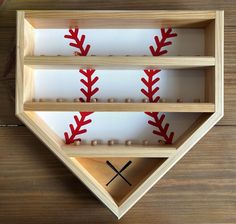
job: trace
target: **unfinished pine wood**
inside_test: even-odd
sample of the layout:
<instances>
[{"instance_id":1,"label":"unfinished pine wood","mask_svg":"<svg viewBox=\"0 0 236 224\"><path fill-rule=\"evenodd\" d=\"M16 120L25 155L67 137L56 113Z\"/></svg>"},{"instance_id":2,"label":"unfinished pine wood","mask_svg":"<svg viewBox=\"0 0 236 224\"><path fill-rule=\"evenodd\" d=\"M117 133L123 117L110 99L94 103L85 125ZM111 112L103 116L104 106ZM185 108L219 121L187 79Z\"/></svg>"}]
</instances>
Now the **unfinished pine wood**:
<instances>
[{"instance_id":1,"label":"unfinished pine wood","mask_svg":"<svg viewBox=\"0 0 236 224\"><path fill-rule=\"evenodd\" d=\"M213 66L215 65L215 58L208 56L193 56L189 57L179 56L163 56L159 57L147 56L88 56L84 57L70 56L26 56L24 59L24 64L32 68L37 69L78 69L78 67L85 69L158 69L172 69L195 68L201 68Z\"/></svg>"},{"instance_id":2,"label":"unfinished pine wood","mask_svg":"<svg viewBox=\"0 0 236 224\"><path fill-rule=\"evenodd\" d=\"M82 28L149 28L172 27L205 27L211 20L215 19L215 11L165 11L167 10L160 11L144 10L134 11L136 10L128 11L103 11L105 10L99 11L84 10L82 11L77 10L75 11L64 11L62 10L57 12L53 11L32 11L28 10L30 11L26 11L26 17L29 22L36 28L67 28L70 26L78 26Z\"/></svg>"},{"instance_id":3,"label":"unfinished pine wood","mask_svg":"<svg viewBox=\"0 0 236 224\"><path fill-rule=\"evenodd\" d=\"M17 60L16 71L16 110L16 114L19 114L23 112L24 94L23 89L24 91L24 29L25 25L24 18L24 12L18 12L17 15L17 34L16 53Z\"/></svg>"},{"instance_id":4,"label":"unfinished pine wood","mask_svg":"<svg viewBox=\"0 0 236 224\"><path fill-rule=\"evenodd\" d=\"M195 132L196 132L199 127L203 125L206 121L207 120L209 119L212 114L204 113L205 114L201 114L191 126L176 140L174 144L175 147L178 148L191 137L194 133Z\"/></svg>"},{"instance_id":5,"label":"unfinished pine wood","mask_svg":"<svg viewBox=\"0 0 236 224\"><path fill-rule=\"evenodd\" d=\"M68 102L25 102L24 105L24 110L27 111L141 111L146 112L144 111L155 112L155 111L162 112L207 112L211 113L215 111L215 107L213 103L155 103L116 103L95 103L89 102L91 103Z\"/></svg>"},{"instance_id":6,"label":"unfinished pine wood","mask_svg":"<svg viewBox=\"0 0 236 224\"><path fill-rule=\"evenodd\" d=\"M107 157L103 158L77 158L77 163L81 164L99 183L99 184L105 188L114 199L119 207L122 200L128 195L133 193L144 181L144 180L160 166L161 166L166 159L164 158L131 158L133 157L125 158L112 158ZM125 169L121 174L128 180L131 185L130 186L119 176L115 179L107 186L107 183L117 174L106 164L108 160L116 169L120 170L127 162L131 162L129 169Z\"/></svg>"},{"instance_id":7,"label":"unfinished pine wood","mask_svg":"<svg viewBox=\"0 0 236 224\"><path fill-rule=\"evenodd\" d=\"M204 63L208 63L205 67L210 67L215 66L215 77L214 81L215 89L215 103L162 103L158 104L144 103L99 103L43 102L25 102L24 98L21 103L24 104L24 112L18 113L18 116L37 134L63 162L96 194L119 219L164 175L203 137L216 123L223 115L222 93L223 61L223 40L222 36L223 32L223 12L215 11L215 17L211 19L204 19L205 25L212 27L212 23L214 20L215 28L215 36L211 37L215 39L215 57L202 57ZM62 149L63 145L61 140L58 141L55 135L46 124L40 123L40 120L33 111L41 110L46 111L50 111L53 105L52 111L67 111L69 105L75 105L75 111L143 111L178 112L202 112L213 113L206 117L204 121L196 124L190 133L185 133L181 140L181 144L177 144L177 150L162 163L149 171L145 166L145 176L141 176L137 175L135 186L130 190L125 190L123 196L117 196L114 190L108 190L101 181L103 173L98 171L95 167L91 167L95 170L90 173L91 162L81 163L82 159L68 156L65 150ZM97 59L97 64L101 65L102 61L97 57L68 57L43 57L25 56L22 67L34 65L32 61L38 58L40 63L44 66L46 61L42 63L41 59L47 59L47 64L53 68L60 64L64 65L64 59L91 60L83 65L92 68L91 59ZM159 57L158 61L162 60L162 64L166 63L169 67L174 66L178 68L186 68L196 66L203 66L203 63L197 60L193 63L193 59L201 59L201 57ZM118 57L113 57L113 64L111 60L110 65L116 65ZM24 77L26 71L19 71L17 76ZM26 45L19 47L19 52L25 52ZM67 62L70 66L75 64L76 60L72 62ZM130 57L132 60L145 57ZM210 65L206 59L210 59L212 64ZM182 64L178 65L179 60L183 60ZM124 66L125 63L120 64L120 60L117 64ZM49 61L53 58L57 60L51 61ZM22 63L18 58L17 62ZM192 12L194 17L196 12ZM108 57L104 57L106 62ZM23 92L25 88L23 83ZM121 160L116 158L117 162ZM124 60L125 57L120 57ZM217 107L214 106L217 102ZM214 51L208 50L212 53ZM87 161L94 161L92 159Z\"/></svg>"},{"instance_id":8,"label":"unfinished pine wood","mask_svg":"<svg viewBox=\"0 0 236 224\"><path fill-rule=\"evenodd\" d=\"M176 152L176 148L170 145L158 146L153 146L133 145L129 146L121 145L114 145L110 146L104 145L98 145L94 146L88 145L81 145L77 146L69 145L64 145L66 146L62 146L62 148L67 156L70 157L140 157L147 158L151 157L155 158L166 158L171 156Z\"/></svg>"},{"instance_id":9,"label":"unfinished pine wood","mask_svg":"<svg viewBox=\"0 0 236 224\"><path fill-rule=\"evenodd\" d=\"M213 38L211 38L215 36L215 21L213 21L206 27L205 27L204 31L205 31L204 33L205 37L204 35L205 41L205 55L208 56L215 56L215 39Z\"/></svg>"},{"instance_id":10,"label":"unfinished pine wood","mask_svg":"<svg viewBox=\"0 0 236 224\"><path fill-rule=\"evenodd\" d=\"M12 132L8 132L5 127L1 140L2 144L3 162L1 167L2 181L1 199L2 205L0 220L3 223L14 223L17 217L18 223L23 223L26 218L35 223L44 223L53 222L58 223L101 222L117 223L110 212L103 208L99 202L65 169L61 165L40 143L35 145L36 140L25 128L11 128ZM200 143L171 171L122 219L120 223L143 223L143 216L147 223L162 223L166 222L173 223L235 223L235 201L232 195L234 187L234 149L233 127L223 127L215 128ZM63 2L44 0L37 4L31 0L26 1L22 4L14 0L5 2L9 11L2 11L0 17L0 23L6 31L6 25L15 26L15 9L36 8L41 9L51 7L59 9L72 9L76 7L83 9L108 9L112 8L121 9L127 9L131 7L137 9L152 9L156 8L163 9L176 9L181 5L181 9L200 9L221 8L226 10L226 24L231 26L226 35L226 77L226 115L221 124L235 124L235 109L234 94L235 90L234 73L234 48L235 2L218 0L214 1L201 1L194 2L182 0L177 2L169 1L121 1L118 5L116 1L105 2L83 1L70 1ZM14 117L4 115L0 109L2 122L11 123ZM0 95L3 103L7 96ZM225 144L225 139L227 139L230 144ZM2 103L5 109L8 104ZM32 177L30 170L35 171ZM10 141L14 135L15 141ZM60 199L66 198L66 202ZM33 154L31 148L35 149ZM52 205L47 208L47 204ZM213 186L215 190L212 192Z\"/></svg>"},{"instance_id":11,"label":"unfinished pine wood","mask_svg":"<svg viewBox=\"0 0 236 224\"><path fill-rule=\"evenodd\" d=\"M210 68L205 71L205 102L208 102L215 103L216 100L215 95L215 68Z\"/></svg>"},{"instance_id":12,"label":"unfinished pine wood","mask_svg":"<svg viewBox=\"0 0 236 224\"><path fill-rule=\"evenodd\" d=\"M216 110L218 114L219 118L218 120L223 117L224 113L224 12L222 11L217 11L216 14L217 15L215 21L215 57L216 61L215 68L215 100Z\"/></svg>"}]
</instances>

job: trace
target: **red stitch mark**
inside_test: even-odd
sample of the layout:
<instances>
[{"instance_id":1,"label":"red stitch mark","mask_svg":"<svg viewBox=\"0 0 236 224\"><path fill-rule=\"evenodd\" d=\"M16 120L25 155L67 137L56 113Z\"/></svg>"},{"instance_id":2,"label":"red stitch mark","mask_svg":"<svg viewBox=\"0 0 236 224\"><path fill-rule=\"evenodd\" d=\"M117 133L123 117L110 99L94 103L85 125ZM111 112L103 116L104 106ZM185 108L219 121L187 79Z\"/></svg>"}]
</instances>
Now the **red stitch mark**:
<instances>
[{"instance_id":1,"label":"red stitch mark","mask_svg":"<svg viewBox=\"0 0 236 224\"><path fill-rule=\"evenodd\" d=\"M85 39L85 35L81 35L81 38L78 37L79 32L79 28L76 27L74 30L71 27L69 30L70 35L64 35L64 38L70 39L74 40L75 43L71 42L69 45L73 47L77 48L81 51L80 52L76 52L77 55L82 56L87 56L87 55L89 51L90 47L89 43L84 49L83 43L84 44Z\"/></svg>"},{"instance_id":2,"label":"red stitch mark","mask_svg":"<svg viewBox=\"0 0 236 224\"><path fill-rule=\"evenodd\" d=\"M75 128L72 124L69 125L71 133L70 137L67 131L64 133L65 139L66 144L70 144L76 141L81 141L81 138L77 136L84 134L88 131L84 127L84 126L92 122L91 118L86 120L87 117L93 113L94 112L80 112L81 118L80 116L80 120L77 115L73 115L76 123L76 124ZM97 82L99 78L98 77L92 78L93 73L94 74L95 70L93 69L89 69L85 70L81 69L78 71L86 77L86 79L80 79L81 83L86 87L80 89L83 95L84 95L84 99L82 96L80 99L81 102L89 102L91 101L91 97L99 91L97 87L93 89L93 85ZM76 43L70 43L69 45L73 47L78 48L80 52L74 52L76 56L87 56L88 53L90 48L90 45L86 45L86 47L83 46L85 39L85 35L81 35L81 38L78 37L79 31L78 27L74 29L74 30L71 28L69 29L70 35L65 35L64 38L72 39Z\"/></svg>"},{"instance_id":3,"label":"red stitch mark","mask_svg":"<svg viewBox=\"0 0 236 224\"><path fill-rule=\"evenodd\" d=\"M149 120L148 123L149 124L157 128L157 130L153 130L153 134L160 136L164 139L165 144L172 144L173 139L174 135L174 132L172 132L168 135L167 133L169 128L169 123L163 124L164 118L165 120L165 116L163 113L159 118L159 112L145 112L148 116L152 118L154 120ZM159 73L161 70L144 70L145 74L147 75L147 79L143 78L141 78L141 80L147 88L147 90L146 90L142 88L141 91L149 100L149 102L153 103L157 103L159 101L160 97L161 96L155 96L159 89L159 87L153 85L157 84L160 79L159 77L154 78L156 77L154 76ZM176 37L177 35L176 33L172 33L172 29L170 28L169 27L166 31L163 27L161 30L161 34L162 36L160 41L158 36L153 37L157 46L155 51L154 46L150 46L149 48L153 56L159 56L167 53L168 51L167 50L163 50L163 47L171 45L172 43L171 41L167 41L168 38Z\"/></svg>"},{"instance_id":4,"label":"red stitch mark","mask_svg":"<svg viewBox=\"0 0 236 224\"><path fill-rule=\"evenodd\" d=\"M157 128L159 130L153 130L153 134L163 137L164 140L166 144L172 144L173 139L174 135L174 132L171 132L169 135L167 134L169 126L169 123L166 123L164 126L163 122L165 118L165 114L161 114L160 118L159 116L159 112L145 112L145 114L146 114L152 118L153 118L153 120L149 120L148 123L149 124Z\"/></svg>"},{"instance_id":5,"label":"red stitch mark","mask_svg":"<svg viewBox=\"0 0 236 224\"><path fill-rule=\"evenodd\" d=\"M142 88L141 91L144 95L148 97L150 103L151 102L158 102L160 98L159 96L153 96L158 92L159 88L160 87L155 87L154 89L154 85L161 79L158 77L154 79L154 76L162 70L144 70L148 78L149 79L144 79L146 78L142 77L141 80L147 88L147 90L146 90Z\"/></svg>"},{"instance_id":6,"label":"red stitch mark","mask_svg":"<svg viewBox=\"0 0 236 224\"><path fill-rule=\"evenodd\" d=\"M160 41L158 36L155 36L154 38L157 46L156 49L156 51L153 46L150 46L149 48L153 56L160 56L167 53L169 51L165 50L162 50L163 47L171 45L172 43L171 41L167 41L168 38L172 38L177 36L177 34L176 33L172 33L172 28L168 28L167 30L163 28L161 28L161 33L162 37Z\"/></svg>"},{"instance_id":7,"label":"red stitch mark","mask_svg":"<svg viewBox=\"0 0 236 224\"><path fill-rule=\"evenodd\" d=\"M93 86L99 79L97 75L95 78L92 78L93 73L94 75L95 70L91 69L84 70L80 69L80 73L84 75L86 78L86 80L84 79L79 80L85 85L86 89L82 88L80 89L81 91L84 95L86 99L86 100L81 97L80 100L82 102L89 102L91 101L91 97L99 91L99 88L97 87L93 89Z\"/></svg>"},{"instance_id":8,"label":"red stitch mark","mask_svg":"<svg viewBox=\"0 0 236 224\"><path fill-rule=\"evenodd\" d=\"M92 122L91 118L86 120L87 116L93 113L94 112L80 112L81 117L80 120L76 114L74 117L76 124L75 128L72 123L69 125L71 133L71 134L70 138L68 132L66 132L64 133L65 139L66 144L70 144L76 141L81 141L81 138L77 137L79 135L83 134L87 132L87 129L82 129L83 127L84 126Z\"/></svg>"}]
</instances>

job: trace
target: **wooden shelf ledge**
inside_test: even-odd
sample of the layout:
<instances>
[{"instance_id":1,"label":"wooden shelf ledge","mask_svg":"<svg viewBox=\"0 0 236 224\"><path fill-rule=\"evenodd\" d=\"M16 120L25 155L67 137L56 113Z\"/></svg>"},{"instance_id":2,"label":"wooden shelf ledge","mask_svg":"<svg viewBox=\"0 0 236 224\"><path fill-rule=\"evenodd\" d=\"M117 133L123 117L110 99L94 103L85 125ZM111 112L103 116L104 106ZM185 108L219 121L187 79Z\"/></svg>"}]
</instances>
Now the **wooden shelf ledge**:
<instances>
[{"instance_id":1,"label":"wooden shelf ledge","mask_svg":"<svg viewBox=\"0 0 236 224\"><path fill-rule=\"evenodd\" d=\"M119 111L147 112L145 111L152 112L206 112L211 113L215 112L215 105L212 103L91 103L69 102L25 102L24 105L24 110L27 111L94 111L98 111L103 112L108 111L112 111L114 112Z\"/></svg>"},{"instance_id":2,"label":"wooden shelf ledge","mask_svg":"<svg viewBox=\"0 0 236 224\"><path fill-rule=\"evenodd\" d=\"M171 156L175 153L176 153L176 148L170 145L156 146L133 145L129 146L121 145L114 145L110 146L106 145L98 145L94 146L88 145L81 145L77 146L71 145L66 145L61 147L68 157L150 157L163 158L167 158Z\"/></svg>"},{"instance_id":3,"label":"wooden shelf ledge","mask_svg":"<svg viewBox=\"0 0 236 224\"><path fill-rule=\"evenodd\" d=\"M208 56L193 56L189 57L179 56L162 56L158 57L148 56L88 56L84 57L72 56L26 56L24 59L24 64L33 68L40 69L77 69L81 68L86 69L158 69L173 69L196 68L209 67L215 65L215 58Z\"/></svg>"}]
</instances>

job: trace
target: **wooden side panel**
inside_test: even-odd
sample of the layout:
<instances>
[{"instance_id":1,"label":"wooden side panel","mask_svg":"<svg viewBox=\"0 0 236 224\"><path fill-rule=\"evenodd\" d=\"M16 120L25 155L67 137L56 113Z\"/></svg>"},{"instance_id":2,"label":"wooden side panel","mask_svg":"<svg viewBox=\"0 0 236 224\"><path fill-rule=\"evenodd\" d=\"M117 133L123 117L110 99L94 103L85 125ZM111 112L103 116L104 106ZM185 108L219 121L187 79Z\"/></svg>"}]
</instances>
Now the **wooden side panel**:
<instances>
[{"instance_id":1,"label":"wooden side panel","mask_svg":"<svg viewBox=\"0 0 236 224\"><path fill-rule=\"evenodd\" d=\"M24 68L24 12L22 11L18 11L17 14L17 41L16 48L17 53L16 58L17 58L16 75L16 113L17 115L23 112L23 107L24 99L23 94L24 82L23 78Z\"/></svg>"}]
</instances>

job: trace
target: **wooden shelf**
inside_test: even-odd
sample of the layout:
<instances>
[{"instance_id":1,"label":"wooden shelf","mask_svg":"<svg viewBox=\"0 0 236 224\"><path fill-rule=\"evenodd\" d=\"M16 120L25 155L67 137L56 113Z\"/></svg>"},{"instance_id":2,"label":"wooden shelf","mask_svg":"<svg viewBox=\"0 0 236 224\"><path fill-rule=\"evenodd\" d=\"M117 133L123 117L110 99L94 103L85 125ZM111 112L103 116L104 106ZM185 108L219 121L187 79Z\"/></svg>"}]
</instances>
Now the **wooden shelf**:
<instances>
[{"instance_id":1,"label":"wooden shelf","mask_svg":"<svg viewBox=\"0 0 236 224\"><path fill-rule=\"evenodd\" d=\"M62 148L68 157L141 157L146 158L144 157L163 158L167 158L174 154L176 152L176 148L171 145L155 146L133 145L129 146L121 145L115 145L111 146L105 145L95 145L97 146L85 145L76 146L70 145L64 145L66 146L62 146Z\"/></svg>"},{"instance_id":2,"label":"wooden shelf","mask_svg":"<svg viewBox=\"0 0 236 224\"><path fill-rule=\"evenodd\" d=\"M77 69L81 68L86 69L158 69L172 69L195 68L209 67L215 65L215 58L208 56L193 56L189 57L179 56L163 56L159 57L147 56L88 56L84 57L74 56L26 56L24 59L24 64L33 68L44 69Z\"/></svg>"},{"instance_id":3,"label":"wooden shelf","mask_svg":"<svg viewBox=\"0 0 236 224\"><path fill-rule=\"evenodd\" d=\"M215 110L215 105L212 103L91 103L69 102L25 102L24 105L24 110L27 111L105 111L129 111L133 111L139 112L137 111L147 112L145 111L153 112L157 111L158 112L206 112L213 113Z\"/></svg>"}]
</instances>

